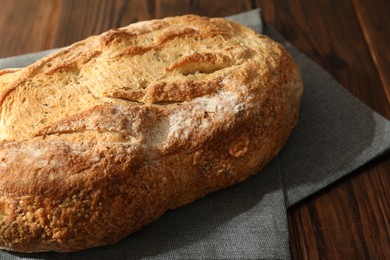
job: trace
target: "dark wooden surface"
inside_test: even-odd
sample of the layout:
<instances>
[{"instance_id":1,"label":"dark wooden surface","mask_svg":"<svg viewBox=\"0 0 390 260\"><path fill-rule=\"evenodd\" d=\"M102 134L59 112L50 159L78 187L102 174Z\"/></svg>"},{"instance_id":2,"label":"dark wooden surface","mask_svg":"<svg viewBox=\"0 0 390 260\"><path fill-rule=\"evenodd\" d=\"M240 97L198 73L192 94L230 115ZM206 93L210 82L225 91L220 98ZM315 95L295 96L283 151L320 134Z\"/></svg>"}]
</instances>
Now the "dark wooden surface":
<instances>
[{"instance_id":1,"label":"dark wooden surface","mask_svg":"<svg viewBox=\"0 0 390 260\"><path fill-rule=\"evenodd\" d=\"M190 13L211 16L225 16L261 7L266 22L273 26L297 47L328 71L347 89L365 103L390 120L390 0L324 0L320 1L304 0L247 0L243 1L229 0L129 0L0 0L0 58L67 45L93 34L97 34L113 27L123 26L136 21ZM352 174L300 203L289 210L289 222L291 253L294 259L390 259L390 155L388 154L369 163Z\"/></svg>"}]
</instances>

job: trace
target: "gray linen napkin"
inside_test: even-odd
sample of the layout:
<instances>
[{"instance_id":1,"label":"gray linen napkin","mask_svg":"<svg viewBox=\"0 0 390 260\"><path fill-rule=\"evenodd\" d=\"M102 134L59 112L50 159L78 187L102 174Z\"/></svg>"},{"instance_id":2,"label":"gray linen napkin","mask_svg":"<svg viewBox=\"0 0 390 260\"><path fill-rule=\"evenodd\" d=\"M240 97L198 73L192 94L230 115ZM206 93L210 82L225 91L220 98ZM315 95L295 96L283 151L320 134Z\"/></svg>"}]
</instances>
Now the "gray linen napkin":
<instances>
[{"instance_id":1,"label":"gray linen napkin","mask_svg":"<svg viewBox=\"0 0 390 260\"><path fill-rule=\"evenodd\" d=\"M286 212L286 208L319 190L389 149L390 145L390 123L351 95L321 68L293 47L272 29L267 26L264 32L287 47L301 69L305 88L299 123L283 150L262 172L245 182L210 195L188 206L168 212L157 221L115 245L66 254L53 253L23 254L0 251L0 259L179 259L286 259L290 258ZM25 66L48 53L44 52L4 59L0 59L0 68ZM262 26L258 9L228 18L250 26L257 31L262 31Z\"/></svg>"},{"instance_id":2,"label":"gray linen napkin","mask_svg":"<svg viewBox=\"0 0 390 260\"><path fill-rule=\"evenodd\" d=\"M380 115L353 96L345 89L330 75L319 66L294 47L272 28L266 27L263 32L275 40L283 44L294 58L301 70L304 87L304 92L302 100L299 123L286 145L279 155L281 166L283 182L287 198L287 206L291 206L349 173L376 157L388 151L390 147L390 121Z\"/></svg>"}]
</instances>

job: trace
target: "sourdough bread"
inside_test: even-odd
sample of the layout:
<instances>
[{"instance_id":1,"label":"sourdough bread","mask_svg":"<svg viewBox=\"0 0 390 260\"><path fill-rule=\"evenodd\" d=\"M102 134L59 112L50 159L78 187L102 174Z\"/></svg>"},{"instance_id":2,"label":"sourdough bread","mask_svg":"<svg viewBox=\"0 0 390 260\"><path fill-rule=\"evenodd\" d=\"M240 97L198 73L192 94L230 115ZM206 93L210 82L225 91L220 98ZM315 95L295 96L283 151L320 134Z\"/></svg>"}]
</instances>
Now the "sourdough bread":
<instances>
[{"instance_id":1,"label":"sourdough bread","mask_svg":"<svg viewBox=\"0 0 390 260\"><path fill-rule=\"evenodd\" d=\"M0 247L9 250L25 252L54 251L68 252L114 243L155 220L166 211L185 205L209 193L245 180L263 168L280 150L297 122L302 86L299 70L285 49L265 36L257 34L244 26L221 18L209 18L188 15L136 23L119 29L113 29L61 49L27 67L0 71Z\"/></svg>"}]
</instances>

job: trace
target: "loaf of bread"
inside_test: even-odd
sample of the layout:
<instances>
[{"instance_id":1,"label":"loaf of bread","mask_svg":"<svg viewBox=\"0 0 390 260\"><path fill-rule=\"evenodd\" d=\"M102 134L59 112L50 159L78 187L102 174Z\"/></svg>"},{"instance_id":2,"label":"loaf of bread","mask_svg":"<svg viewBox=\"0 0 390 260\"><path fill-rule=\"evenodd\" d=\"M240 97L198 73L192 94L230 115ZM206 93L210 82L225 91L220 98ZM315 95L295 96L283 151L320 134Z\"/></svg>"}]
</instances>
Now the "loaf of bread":
<instances>
[{"instance_id":1,"label":"loaf of bread","mask_svg":"<svg viewBox=\"0 0 390 260\"><path fill-rule=\"evenodd\" d=\"M221 18L208 18L189 15L136 23L119 29L113 29L61 49L25 68L0 70L0 247L7 250L26 252L54 251L67 252L115 243L153 221L167 211L187 204L209 193L245 180L263 168L280 150L297 122L302 86L299 70L285 49L265 36L257 34L244 26Z\"/></svg>"}]
</instances>

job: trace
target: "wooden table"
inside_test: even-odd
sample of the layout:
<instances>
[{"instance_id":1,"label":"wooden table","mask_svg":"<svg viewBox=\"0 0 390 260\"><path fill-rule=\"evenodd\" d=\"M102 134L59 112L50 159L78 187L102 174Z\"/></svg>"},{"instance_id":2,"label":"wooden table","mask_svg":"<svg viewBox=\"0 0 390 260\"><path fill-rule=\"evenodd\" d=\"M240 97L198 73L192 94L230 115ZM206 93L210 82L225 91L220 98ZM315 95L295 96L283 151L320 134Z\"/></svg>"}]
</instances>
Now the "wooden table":
<instances>
[{"instance_id":1,"label":"wooden table","mask_svg":"<svg viewBox=\"0 0 390 260\"><path fill-rule=\"evenodd\" d=\"M0 58L67 45L90 35L100 33L112 27L123 26L136 21L190 13L211 16L225 16L259 7L262 8L265 21L281 32L289 41L331 73L338 81L354 95L385 117L390 118L390 0L333 0L323 1L301 0L213 0L115 0L111 1L97 0L0 0ZM390 259L390 153L369 163L345 178L289 209L289 225L292 256L296 259Z\"/></svg>"}]
</instances>

